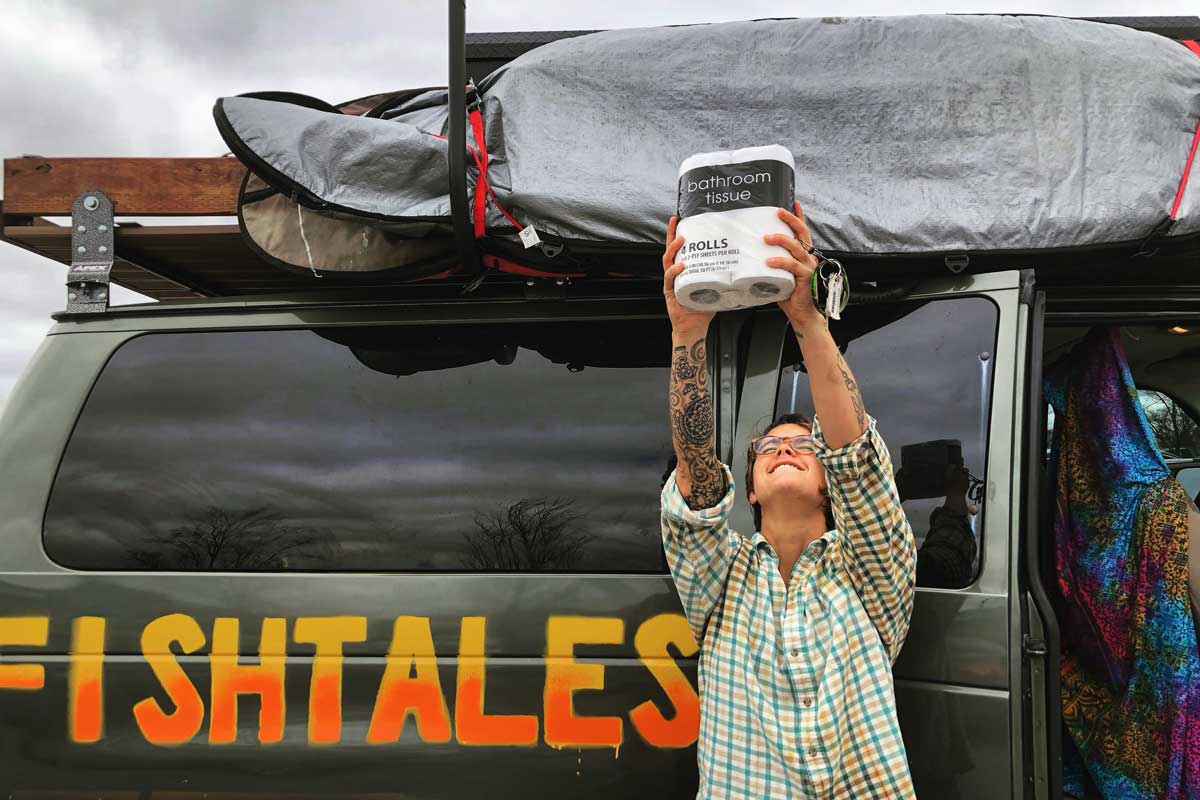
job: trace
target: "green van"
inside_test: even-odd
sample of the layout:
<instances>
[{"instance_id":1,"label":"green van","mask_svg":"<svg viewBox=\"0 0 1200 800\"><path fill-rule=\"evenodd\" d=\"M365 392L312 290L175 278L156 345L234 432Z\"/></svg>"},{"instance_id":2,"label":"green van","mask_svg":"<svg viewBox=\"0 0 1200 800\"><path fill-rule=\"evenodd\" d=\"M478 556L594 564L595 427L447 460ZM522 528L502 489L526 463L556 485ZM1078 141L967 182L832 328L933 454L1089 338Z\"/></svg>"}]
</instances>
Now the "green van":
<instances>
[{"instance_id":1,"label":"green van","mask_svg":"<svg viewBox=\"0 0 1200 800\"><path fill-rule=\"evenodd\" d=\"M658 495L672 454L666 407L670 337L658 286L641 280L592 285L499 276L468 295L444 284L298 291L222 291L222 246L208 260L144 261L143 290L166 301L60 315L11 395L0 424L0 797L235 798L694 797L696 790L696 650L663 558ZM1184 485L1200 490L1199 286L1194 255L1164 249L1097 285L1084 254L1044 275L1014 256L1009 269L974 275L945 270L868 304L852 304L833 328L903 476L904 505L925 558L932 513L946 501L943 471L951 461L968 468L969 568L919 585L911 630L894 671L900 722L920 798L1056 798L1059 790L1058 629L1045 589L1047 529L1040 519L1048 412L1040 393L1042 366L1094 324L1120 325L1142 397ZM780 411L807 411L807 374L781 312L770 307L720 314L709 344L721 457L741 476L748 436ZM8 217L4 238L52 254L52 230ZM151 236L132 229L118 236L117 253L147 252ZM174 300L189 274L212 289ZM134 256L113 276L137 287ZM750 508L739 502L733 526L751 530Z\"/></svg>"},{"instance_id":2,"label":"green van","mask_svg":"<svg viewBox=\"0 0 1200 800\"><path fill-rule=\"evenodd\" d=\"M695 650L660 549L657 502L670 445L665 413L669 336L659 297L523 300L520 284L512 296L473 300L346 296L231 298L115 308L104 314L59 318L8 403L0 430L0 535L4 543L0 629L0 778L13 796L186 796L227 792L242 796L691 796L695 791ZM893 450L922 441L959 440L964 464L981 483L971 520L978 556L968 585L919 589L911 631L895 670L899 713L920 797L1042 797L1048 778L1046 631L1029 592L1030 490L1041 456L1041 406L1030 416L1041 354L1096 320L1129 326L1133 374L1190 421L1200 405L1200 386L1151 368L1185 351L1200 316L1200 287L1037 288L1034 275L1015 271L926 281L901 301L849 308L836 333ZM739 475L746 436L775 412L807 402L805 377L781 313L772 309L722 315L712 346L721 452ZM920 544L940 497L904 501Z\"/></svg>"}]
</instances>

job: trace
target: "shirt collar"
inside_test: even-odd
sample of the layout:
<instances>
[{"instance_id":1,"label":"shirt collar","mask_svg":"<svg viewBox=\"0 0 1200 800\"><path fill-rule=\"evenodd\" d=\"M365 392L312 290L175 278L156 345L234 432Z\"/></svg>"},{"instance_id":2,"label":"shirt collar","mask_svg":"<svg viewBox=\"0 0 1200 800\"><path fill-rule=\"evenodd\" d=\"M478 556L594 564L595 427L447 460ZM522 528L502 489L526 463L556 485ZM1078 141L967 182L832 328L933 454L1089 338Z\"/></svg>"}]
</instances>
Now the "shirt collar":
<instances>
[{"instance_id":1,"label":"shirt collar","mask_svg":"<svg viewBox=\"0 0 1200 800\"><path fill-rule=\"evenodd\" d=\"M756 531L751 538L751 543L754 549L760 554L765 553L777 558L775 550L765 538L760 531ZM838 534L837 529L830 529L823 534L814 542L821 542L819 549L825 550L837 540Z\"/></svg>"}]
</instances>

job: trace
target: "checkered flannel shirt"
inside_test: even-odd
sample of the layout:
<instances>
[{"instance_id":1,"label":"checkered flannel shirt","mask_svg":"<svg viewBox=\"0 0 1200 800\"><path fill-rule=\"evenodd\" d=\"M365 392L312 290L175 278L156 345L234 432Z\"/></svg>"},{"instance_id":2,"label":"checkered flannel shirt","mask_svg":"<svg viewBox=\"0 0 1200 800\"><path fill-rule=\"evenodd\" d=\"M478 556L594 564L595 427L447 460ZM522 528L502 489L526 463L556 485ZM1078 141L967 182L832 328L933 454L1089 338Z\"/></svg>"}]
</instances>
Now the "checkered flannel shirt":
<instances>
[{"instance_id":1,"label":"checkered flannel shirt","mask_svg":"<svg viewBox=\"0 0 1200 800\"><path fill-rule=\"evenodd\" d=\"M736 493L731 472L724 466L729 491L715 507L697 511L688 508L671 474L662 492L662 532L669 565L693 634L701 645L698 672L701 713L698 753L699 798L910 798L914 795L895 708L891 667L907 635L914 595L916 554L913 535L896 493L889 454L871 419L867 431L840 450L827 447L815 423L816 454L826 469L836 527L808 545L797 561L785 588L776 552L759 532L746 539L726 523Z\"/></svg>"}]
</instances>

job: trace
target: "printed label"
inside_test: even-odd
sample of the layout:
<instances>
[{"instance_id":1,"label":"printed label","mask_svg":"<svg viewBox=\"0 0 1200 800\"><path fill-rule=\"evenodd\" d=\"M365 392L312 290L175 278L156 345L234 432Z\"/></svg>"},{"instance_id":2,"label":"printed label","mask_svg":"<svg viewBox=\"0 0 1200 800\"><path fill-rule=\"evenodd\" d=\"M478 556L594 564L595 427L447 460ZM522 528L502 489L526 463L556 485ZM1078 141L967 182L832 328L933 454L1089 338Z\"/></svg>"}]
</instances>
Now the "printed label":
<instances>
[{"instance_id":1,"label":"printed label","mask_svg":"<svg viewBox=\"0 0 1200 800\"><path fill-rule=\"evenodd\" d=\"M764 206L791 209L794 196L794 171L785 163L772 159L765 159L730 164L703 166L688 171L679 179L677 208L680 219L705 213Z\"/></svg>"},{"instance_id":2,"label":"printed label","mask_svg":"<svg viewBox=\"0 0 1200 800\"><path fill-rule=\"evenodd\" d=\"M540 237L533 225L526 225L519 233L519 237L526 250L541 243Z\"/></svg>"}]
</instances>

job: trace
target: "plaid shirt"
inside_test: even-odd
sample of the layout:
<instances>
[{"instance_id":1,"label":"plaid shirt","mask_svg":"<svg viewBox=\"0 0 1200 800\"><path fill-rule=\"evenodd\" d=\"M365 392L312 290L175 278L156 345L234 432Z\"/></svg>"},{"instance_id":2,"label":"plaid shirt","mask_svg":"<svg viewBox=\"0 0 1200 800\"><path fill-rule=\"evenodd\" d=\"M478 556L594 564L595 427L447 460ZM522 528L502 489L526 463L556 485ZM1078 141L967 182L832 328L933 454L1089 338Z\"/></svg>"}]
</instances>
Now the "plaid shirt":
<instances>
[{"instance_id":1,"label":"plaid shirt","mask_svg":"<svg viewBox=\"0 0 1200 800\"><path fill-rule=\"evenodd\" d=\"M914 795L894 703L891 667L907 634L914 595L916 554L913 536L895 490L889 453L872 420L861 437L839 450L829 449L815 425L817 455L826 468L836 527L811 543L796 561L787 587L780 576L778 555L759 532L745 539L726 523L735 495L732 474L724 467L729 490L716 506L696 512L688 508L671 475L662 493L662 531L669 564L693 634L701 644L698 673L701 713L698 758L701 798L910 798Z\"/></svg>"}]
</instances>

